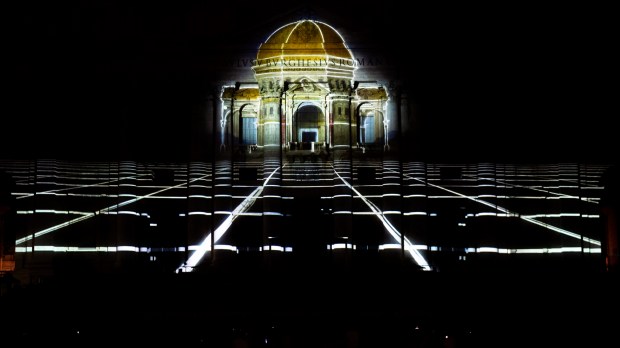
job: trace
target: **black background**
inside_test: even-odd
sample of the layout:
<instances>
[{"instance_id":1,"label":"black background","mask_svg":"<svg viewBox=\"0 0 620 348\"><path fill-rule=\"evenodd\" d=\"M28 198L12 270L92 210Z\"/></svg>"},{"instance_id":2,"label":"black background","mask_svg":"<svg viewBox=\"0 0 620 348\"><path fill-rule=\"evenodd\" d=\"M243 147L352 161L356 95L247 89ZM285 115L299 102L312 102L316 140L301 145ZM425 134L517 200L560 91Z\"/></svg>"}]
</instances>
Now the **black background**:
<instances>
[{"instance_id":1,"label":"black background","mask_svg":"<svg viewBox=\"0 0 620 348\"><path fill-rule=\"evenodd\" d=\"M343 33L350 47L377 50L397 64L397 76L408 88L415 110L416 137L410 143L419 159L467 161L559 161L615 162L616 108L612 103L617 77L613 52L611 9L598 5L537 4L467 5L398 5L397 1L363 2L229 2L216 4L209 1L156 2L80 1L64 4L23 1L8 6L5 13L7 23L5 49L6 85L0 158L146 159L163 160L209 159L209 140L204 136L207 123L205 108L208 94L218 85L223 62L241 55L253 57L260 42L281 25L303 18L315 18L331 24Z\"/></svg>"}]
</instances>

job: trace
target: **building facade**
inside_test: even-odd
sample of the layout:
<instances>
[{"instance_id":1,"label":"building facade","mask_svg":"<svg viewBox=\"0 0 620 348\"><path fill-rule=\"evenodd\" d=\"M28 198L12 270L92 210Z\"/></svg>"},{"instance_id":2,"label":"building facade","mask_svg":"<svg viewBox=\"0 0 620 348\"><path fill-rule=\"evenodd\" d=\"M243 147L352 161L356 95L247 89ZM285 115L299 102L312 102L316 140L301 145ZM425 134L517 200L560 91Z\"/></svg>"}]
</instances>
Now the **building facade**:
<instances>
[{"instance_id":1,"label":"building facade","mask_svg":"<svg viewBox=\"0 0 620 348\"><path fill-rule=\"evenodd\" d=\"M221 95L220 148L231 146L233 153L260 153L267 149L281 149L285 151L309 151L317 153L330 154L355 147L364 151L368 149L387 151L390 147L390 125L393 117L388 110L388 105L393 102L387 86L378 81L356 81L356 73L359 63L337 30L325 23L313 20L300 20L283 26L271 34L260 46L251 66L255 81L235 81L234 85L223 87Z\"/></svg>"}]
</instances>

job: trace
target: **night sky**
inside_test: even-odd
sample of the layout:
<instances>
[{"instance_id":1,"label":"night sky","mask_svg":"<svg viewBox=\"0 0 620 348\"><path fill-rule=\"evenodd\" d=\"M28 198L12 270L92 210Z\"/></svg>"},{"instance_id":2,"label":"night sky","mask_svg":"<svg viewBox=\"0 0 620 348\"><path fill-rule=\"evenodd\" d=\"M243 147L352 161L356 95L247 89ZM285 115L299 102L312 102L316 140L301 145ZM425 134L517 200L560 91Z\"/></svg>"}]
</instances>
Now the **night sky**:
<instances>
[{"instance_id":1,"label":"night sky","mask_svg":"<svg viewBox=\"0 0 620 348\"><path fill-rule=\"evenodd\" d=\"M206 97L218 83L224 66L237 57L255 56L259 43L280 26L303 17L322 20L339 29L352 48L377 52L390 60L392 71L409 90L418 128L411 143L422 160L487 161L616 162L613 146L617 132L611 120L618 115L616 106L611 104L617 72L614 62L611 9L602 7L531 5L472 6L412 5L411 9L400 8L396 1L382 1L370 6L357 2L255 2L249 5L231 1L216 7L211 1L156 2L78 1L68 4L20 2L5 11L7 28L4 54L10 58L5 65L5 97L0 158L34 158L179 160L208 158L209 140L201 136L206 123L205 112Z\"/></svg>"}]
</instances>

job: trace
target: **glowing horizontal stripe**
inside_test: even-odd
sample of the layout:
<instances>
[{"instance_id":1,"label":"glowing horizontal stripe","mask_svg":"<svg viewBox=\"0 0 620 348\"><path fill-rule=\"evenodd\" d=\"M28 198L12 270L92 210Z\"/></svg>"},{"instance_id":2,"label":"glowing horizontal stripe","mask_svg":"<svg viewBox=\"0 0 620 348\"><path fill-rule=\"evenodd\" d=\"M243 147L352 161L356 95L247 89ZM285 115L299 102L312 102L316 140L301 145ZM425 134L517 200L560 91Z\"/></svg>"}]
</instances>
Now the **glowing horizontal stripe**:
<instances>
[{"instance_id":1,"label":"glowing horizontal stripe","mask_svg":"<svg viewBox=\"0 0 620 348\"><path fill-rule=\"evenodd\" d=\"M266 245L264 246L259 248L259 251L273 251L286 252L286 250L284 247L276 245Z\"/></svg>"},{"instance_id":2,"label":"glowing horizontal stripe","mask_svg":"<svg viewBox=\"0 0 620 348\"><path fill-rule=\"evenodd\" d=\"M38 209L34 211L18 211L15 213L20 214L42 214L47 213L63 215L87 215L92 214L91 212L75 211L64 211L60 210L42 209Z\"/></svg>"},{"instance_id":3,"label":"glowing horizontal stripe","mask_svg":"<svg viewBox=\"0 0 620 348\"><path fill-rule=\"evenodd\" d=\"M501 213L491 212L480 212L482 213L477 213L473 216L478 217L490 216L495 217L506 217L515 216L517 215ZM469 217L471 216L466 216L466 218ZM469 213L468 215L470 215Z\"/></svg>"},{"instance_id":4,"label":"glowing horizontal stripe","mask_svg":"<svg viewBox=\"0 0 620 348\"><path fill-rule=\"evenodd\" d=\"M578 213L560 213L558 214L542 214L526 215L522 215L523 217L534 218L539 218L543 217L544 218L563 217L578 217L581 215Z\"/></svg>"},{"instance_id":5,"label":"glowing horizontal stripe","mask_svg":"<svg viewBox=\"0 0 620 348\"><path fill-rule=\"evenodd\" d=\"M308 181L310 180L314 182L327 181L331 181L334 179L330 177L331 178L321 178L303 179L286 179L284 180L291 181Z\"/></svg>"},{"instance_id":6,"label":"glowing horizontal stripe","mask_svg":"<svg viewBox=\"0 0 620 348\"><path fill-rule=\"evenodd\" d=\"M229 198L233 196L229 194L228 194L217 194L213 196L216 198Z\"/></svg>"},{"instance_id":7,"label":"glowing horizontal stripe","mask_svg":"<svg viewBox=\"0 0 620 348\"><path fill-rule=\"evenodd\" d=\"M95 247L67 247L65 251L64 249L63 252L96 252L99 250ZM36 245L35 247L35 252L36 250ZM55 252L58 250L54 250Z\"/></svg>"},{"instance_id":8,"label":"glowing horizontal stripe","mask_svg":"<svg viewBox=\"0 0 620 348\"><path fill-rule=\"evenodd\" d=\"M387 250L400 249L402 248L401 244L381 244L378 249L381 251L382 250Z\"/></svg>"},{"instance_id":9,"label":"glowing horizontal stripe","mask_svg":"<svg viewBox=\"0 0 620 348\"><path fill-rule=\"evenodd\" d=\"M237 247L232 245L220 244L215 244L214 249L217 250L224 250L233 251L238 253L239 251Z\"/></svg>"},{"instance_id":10,"label":"glowing horizontal stripe","mask_svg":"<svg viewBox=\"0 0 620 348\"><path fill-rule=\"evenodd\" d=\"M200 211L193 211L188 213L189 216L198 215L207 216L211 216L211 214L210 212Z\"/></svg>"},{"instance_id":11,"label":"glowing horizontal stripe","mask_svg":"<svg viewBox=\"0 0 620 348\"><path fill-rule=\"evenodd\" d=\"M546 248L535 248L513 249L504 248L488 247L479 247L477 248L465 248L465 253L488 253L511 254L535 254L558 253L573 253L577 252L582 253L601 253L601 248L592 248L570 247Z\"/></svg>"},{"instance_id":12,"label":"glowing horizontal stripe","mask_svg":"<svg viewBox=\"0 0 620 348\"><path fill-rule=\"evenodd\" d=\"M590 202L590 203L594 203L598 204L600 200L600 198L589 198L585 197L580 199L583 201Z\"/></svg>"},{"instance_id":13,"label":"glowing horizontal stripe","mask_svg":"<svg viewBox=\"0 0 620 348\"><path fill-rule=\"evenodd\" d=\"M263 213L259 212L244 212L239 214L241 216L251 216L258 217L263 216Z\"/></svg>"},{"instance_id":14,"label":"glowing horizontal stripe","mask_svg":"<svg viewBox=\"0 0 620 348\"><path fill-rule=\"evenodd\" d=\"M501 199L543 199L543 200L547 198L543 196L496 196L496 198Z\"/></svg>"},{"instance_id":15,"label":"glowing horizontal stripe","mask_svg":"<svg viewBox=\"0 0 620 348\"><path fill-rule=\"evenodd\" d=\"M56 211L57 210L42 209L38 209L34 211L37 213L55 213Z\"/></svg>"},{"instance_id":16,"label":"glowing horizontal stripe","mask_svg":"<svg viewBox=\"0 0 620 348\"><path fill-rule=\"evenodd\" d=\"M335 244L327 245L327 249L329 250L344 249L351 249L356 250L356 246L353 245L349 243L333 243Z\"/></svg>"},{"instance_id":17,"label":"glowing horizontal stripe","mask_svg":"<svg viewBox=\"0 0 620 348\"><path fill-rule=\"evenodd\" d=\"M190 185L190 188L204 188L209 189L212 187L209 185Z\"/></svg>"}]
</instances>

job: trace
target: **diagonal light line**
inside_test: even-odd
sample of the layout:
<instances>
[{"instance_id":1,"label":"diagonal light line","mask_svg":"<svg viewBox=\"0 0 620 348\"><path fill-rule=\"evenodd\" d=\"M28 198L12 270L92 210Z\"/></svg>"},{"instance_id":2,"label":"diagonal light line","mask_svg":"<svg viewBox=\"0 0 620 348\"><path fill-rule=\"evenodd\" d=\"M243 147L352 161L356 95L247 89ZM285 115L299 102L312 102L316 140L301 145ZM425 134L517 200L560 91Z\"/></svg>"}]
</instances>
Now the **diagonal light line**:
<instances>
[{"instance_id":1,"label":"diagonal light line","mask_svg":"<svg viewBox=\"0 0 620 348\"><path fill-rule=\"evenodd\" d=\"M71 187L67 187L59 189L44 191L37 193L38 194L52 193L57 192L76 189L80 189L95 186L101 185L105 185L111 183L124 180L136 178L141 176L150 175L148 174L140 174L142 175L131 176L119 178L99 183L95 183L87 185L75 186ZM20 196L15 199L21 199L31 197L35 195L34 193L32 194L28 194L21 196Z\"/></svg>"},{"instance_id":2,"label":"diagonal light line","mask_svg":"<svg viewBox=\"0 0 620 348\"><path fill-rule=\"evenodd\" d=\"M137 197L99 210L93 213L89 213L79 217L62 223L45 229L16 240L16 246L30 240L55 231L65 227L91 218L101 214L110 212L119 208L138 201L148 197L153 196L171 189L172 189L184 186L188 183L186 182L180 184L162 189L146 195ZM192 182L211 176L211 174L208 174L201 177L190 180Z\"/></svg>"},{"instance_id":3,"label":"diagonal light line","mask_svg":"<svg viewBox=\"0 0 620 348\"><path fill-rule=\"evenodd\" d=\"M503 180L500 180L488 178L480 178L480 179L494 182L513 187L523 188L541 192L550 194L558 196L565 198L569 198L573 199L582 200L586 202L598 204L598 202L590 199L584 199L580 197L576 196L559 193L548 190L541 189L533 187L523 185L513 184L507 182Z\"/></svg>"},{"instance_id":4,"label":"diagonal light line","mask_svg":"<svg viewBox=\"0 0 620 348\"><path fill-rule=\"evenodd\" d=\"M389 221L383 214L383 212L358 191L343 178L333 166L332 167L337 176L342 180L344 184L352 190L356 195L362 199L381 221L384 226L390 234L396 241L400 242L402 235ZM420 253L415 247L413 243L411 242L405 237L404 240L405 244L405 248L411 255L419 266L421 266L423 270L429 271L431 269L428 263Z\"/></svg>"},{"instance_id":5,"label":"diagonal light line","mask_svg":"<svg viewBox=\"0 0 620 348\"><path fill-rule=\"evenodd\" d=\"M502 207L492 203L469 196L460 193L446 188L441 186L430 183L418 178L412 177L407 174L403 173L403 175L415 180L434 187L451 193L458 196L469 199L478 203L491 207L495 209L503 212L511 216L518 216L519 218L531 223L535 224L576 239L582 240L589 243L600 246L601 242L597 240L585 237L576 233L566 230L560 228L540 221L530 217L526 217Z\"/></svg>"},{"instance_id":6,"label":"diagonal light line","mask_svg":"<svg viewBox=\"0 0 620 348\"><path fill-rule=\"evenodd\" d=\"M583 241L596 245L601 246L601 242L597 240L585 237L577 233L571 232L549 224L535 219L530 217L524 216L518 216L522 219L529 222L546 228L551 230L580 240L583 238Z\"/></svg>"},{"instance_id":7,"label":"diagonal light line","mask_svg":"<svg viewBox=\"0 0 620 348\"><path fill-rule=\"evenodd\" d=\"M216 243L227 231L231 226L233 221L240 215L244 213L255 203L256 199L267 185L272 176L281 168L277 167L268 177L261 186L259 186L239 204L213 233L213 243ZM180 273L192 272L195 266L199 263L206 253L212 249L212 242L211 244L212 235L210 232L192 254L185 263L178 267L175 272Z\"/></svg>"}]
</instances>

